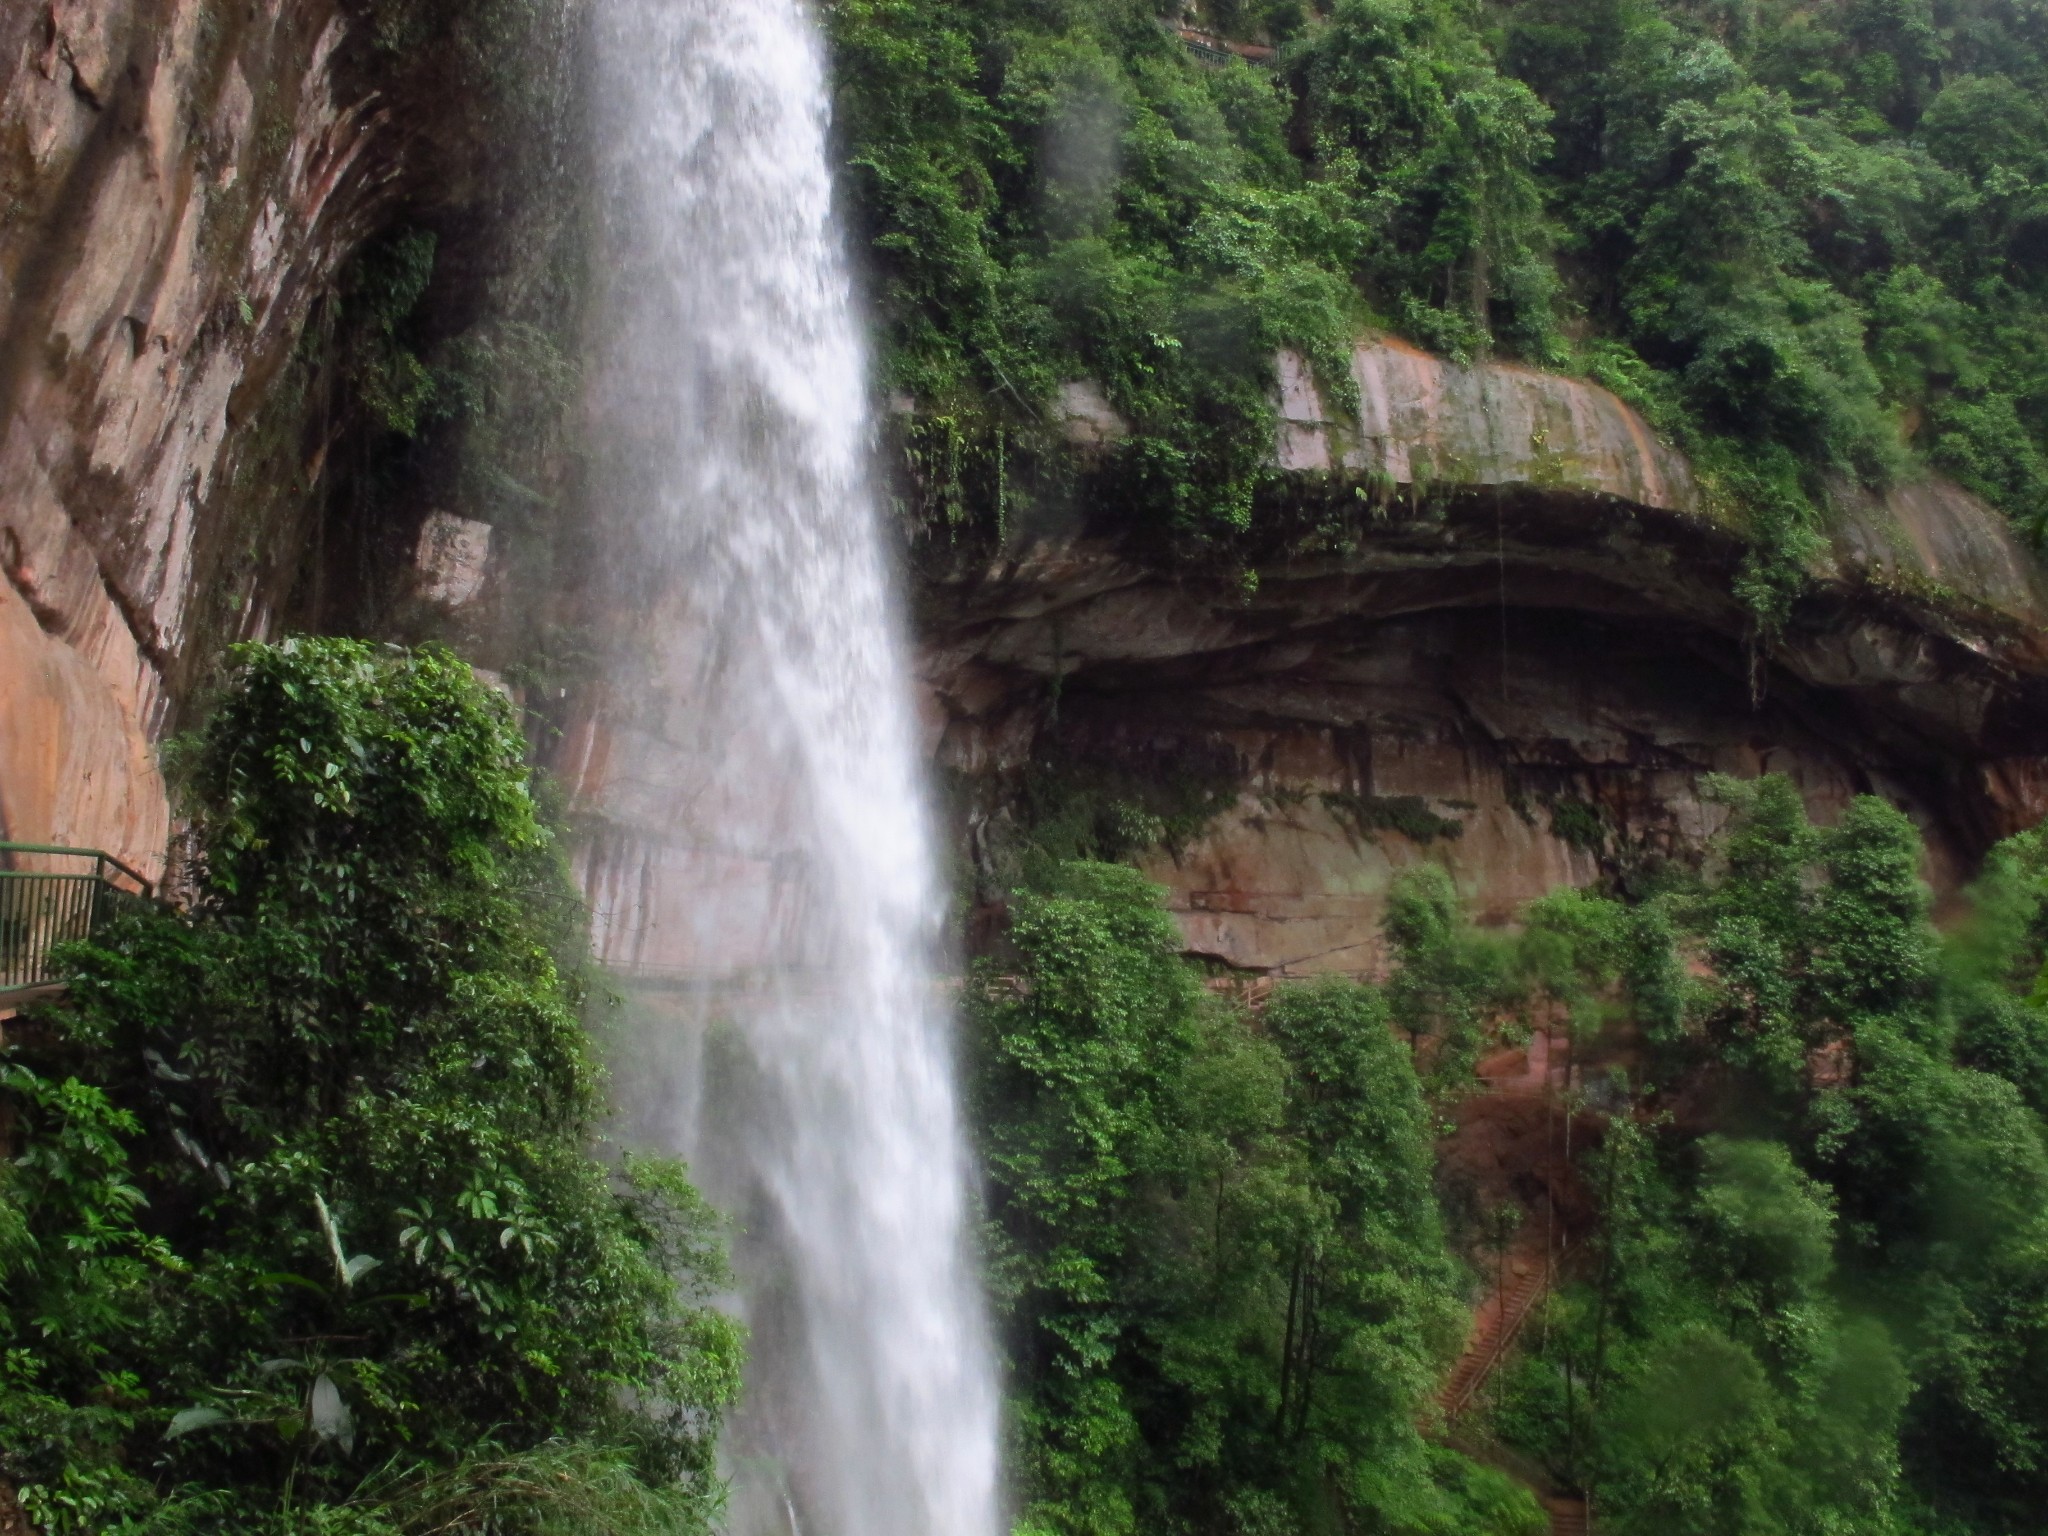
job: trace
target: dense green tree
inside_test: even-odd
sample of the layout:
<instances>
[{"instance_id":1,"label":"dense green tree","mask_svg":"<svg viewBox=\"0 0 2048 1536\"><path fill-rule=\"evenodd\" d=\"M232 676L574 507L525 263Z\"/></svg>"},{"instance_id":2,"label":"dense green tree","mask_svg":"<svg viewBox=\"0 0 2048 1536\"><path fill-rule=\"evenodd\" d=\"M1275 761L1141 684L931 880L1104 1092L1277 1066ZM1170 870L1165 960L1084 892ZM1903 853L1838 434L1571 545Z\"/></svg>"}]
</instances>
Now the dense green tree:
<instances>
[{"instance_id":1,"label":"dense green tree","mask_svg":"<svg viewBox=\"0 0 2048 1536\"><path fill-rule=\"evenodd\" d=\"M1548 264L1541 194L1532 172L1548 147L1547 112L1525 85L1501 75L1466 13L1455 5L1405 0L1341 0L1303 45L1291 73L1308 118L1317 127L1316 167L1330 184L1352 186L1364 242L1358 274L1368 293L1422 339L1461 356L1481 348L1496 331L1540 360L1560 351L1552 310L1555 279Z\"/></svg>"},{"instance_id":2,"label":"dense green tree","mask_svg":"<svg viewBox=\"0 0 2048 1536\"><path fill-rule=\"evenodd\" d=\"M190 762L195 858L189 909L137 911L76 952L70 998L0 1059L0 1083L24 1150L0 1181L0 1467L49 1536L105 1531L699 1530L716 1507L711 1440L737 1379L738 1336L705 1300L724 1274L713 1224L678 1167L653 1161L598 1162L589 1149L602 1086L576 1013L580 908L532 789L510 710L452 654L303 639L247 648Z\"/></svg>"},{"instance_id":3,"label":"dense green tree","mask_svg":"<svg viewBox=\"0 0 2048 1536\"><path fill-rule=\"evenodd\" d=\"M1833 1269L1834 1219L1832 1192L1799 1170L1785 1145L1766 1141L1732 1141L1712 1136L1700 1145L1702 1166L1697 1197L1701 1252L1714 1290L1728 1308L1727 1326L1780 1366L1789 1370L1803 1365L1814 1334L1813 1310L1825 1300L1824 1287Z\"/></svg>"},{"instance_id":4,"label":"dense green tree","mask_svg":"<svg viewBox=\"0 0 2048 1536\"><path fill-rule=\"evenodd\" d=\"M1134 0L837 0L828 7L856 214L879 273L890 383L916 397L904 440L920 513L952 528L1066 505L1073 471L1052 433L1062 383L1093 377L1132 430L1091 469L1118 522L1195 539L1227 538L1249 526L1269 478L1271 352L1288 345L1311 356L1332 403L1351 397L1343 350L1360 327L1387 327L1460 358L1496 349L1592 376L1625 395L1693 455L1711 505L1754 536L1739 590L1765 629L1783 623L1814 553L1824 504L1848 482L1880 483L1927 463L1961 478L2039 538L2048 521L2048 42L2035 8L2009 0L1518 0L1208 0L1196 18L1278 50L1259 65L1193 55Z\"/></svg>"},{"instance_id":5,"label":"dense green tree","mask_svg":"<svg viewBox=\"0 0 2048 1536\"><path fill-rule=\"evenodd\" d=\"M1555 1304L1546 1345L1516 1372L1502 1428L1593 1489L1612 1529L1647 1532L2019 1531L2043 1494L2048 1408L2037 1367L2048 1347L2048 1135L2029 1099L2044 1069L2034 987L2041 966L2042 864L2035 835L1999 847L1973 893L1975 914L1944 939L1931 926L1918 833L1897 809L1871 796L1854 799L1831 828L1812 827L1789 780L1770 778L1713 790L1731 814L1696 885L1659 898L1674 939L1705 960L1711 974L1682 999L1664 1071L1728 1084L1720 1113L1742 1137L1683 1133L1640 1096L1583 1156L1603 1211L1595 1270Z\"/></svg>"},{"instance_id":6,"label":"dense green tree","mask_svg":"<svg viewBox=\"0 0 2048 1536\"><path fill-rule=\"evenodd\" d=\"M1702 898L1701 922L1714 980L1713 1028L1723 1053L1781 1093L1794 1092L1804 1073L1806 1041L1801 1002L1808 964L1808 921L1813 900L1805 879L1816 843L1795 785L1779 775L1745 783L1719 781L1711 788L1732 810L1731 822L1716 848L1724 867Z\"/></svg>"},{"instance_id":7,"label":"dense green tree","mask_svg":"<svg viewBox=\"0 0 2048 1536\"><path fill-rule=\"evenodd\" d=\"M1894 806L1865 795L1817 828L1789 779L1709 784L1727 819L1696 876L1667 872L1643 898L1564 890L1528 906L1513 940L1475 933L1445 872L1419 866L1389 888L1386 982L1282 987L1255 1021L1198 986L1154 893L1128 869L1048 863L1013 904L1008 956L985 972L976 1012L998 1271L1004 1278L1032 1529L1311 1530L1330 1518L1390 1531L1514 1528L1416 1428L1461 1316L1432 1194L1423 1080L1440 1103L1464 1091L1473 1054L1513 1010L1625 1048L1587 1092L1597 1132L1572 1145L1602 1220L1495 1410L1498 1431L1593 1496L1604 1526L1622 1534L2012 1532L2043 1491L2048 1415L2038 1364L2048 1356L2048 1136L2030 1099L2048 1077L2037 985L2048 937L2048 873L2037 836L2000 846L1973 892L1974 915L1944 938L1933 929L1917 830Z\"/></svg>"},{"instance_id":8,"label":"dense green tree","mask_svg":"<svg viewBox=\"0 0 2048 1536\"><path fill-rule=\"evenodd\" d=\"M1278 1536L1342 1520L1364 1531L1513 1534L1542 1529L1534 1501L1503 1478L1425 1443L1418 1425L1465 1319L1432 1192L1431 1124L1409 1056L1376 989L1338 980L1281 990L1255 1029L1242 1011L1202 989L1155 890L1128 868L1069 862L1013 898L1005 955L983 965L974 994L977 1117L990 1172L993 1272L1010 1339L1025 1530L1071 1534L1180 1529Z\"/></svg>"},{"instance_id":9,"label":"dense green tree","mask_svg":"<svg viewBox=\"0 0 2048 1536\"><path fill-rule=\"evenodd\" d=\"M1385 994L1393 1023L1404 1032L1420 1069L1441 1092L1456 1093L1466 1084L1483 1041L1486 1009L1502 985L1504 957L1499 946L1474 930L1449 874L1438 864L1415 865L1397 875L1390 885L1382 930L1393 963Z\"/></svg>"},{"instance_id":10,"label":"dense green tree","mask_svg":"<svg viewBox=\"0 0 2048 1536\"><path fill-rule=\"evenodd\" d=\"M1971 916L1947 936L1942 957L1960 1061L2011 1081L2035 1113L2048 1113L2048 1017L2039 980L2042 969L2042 922L2048 902L2044 840L2038 829L1994 847L1971 891Z\"/></svg>"}]
</instances>

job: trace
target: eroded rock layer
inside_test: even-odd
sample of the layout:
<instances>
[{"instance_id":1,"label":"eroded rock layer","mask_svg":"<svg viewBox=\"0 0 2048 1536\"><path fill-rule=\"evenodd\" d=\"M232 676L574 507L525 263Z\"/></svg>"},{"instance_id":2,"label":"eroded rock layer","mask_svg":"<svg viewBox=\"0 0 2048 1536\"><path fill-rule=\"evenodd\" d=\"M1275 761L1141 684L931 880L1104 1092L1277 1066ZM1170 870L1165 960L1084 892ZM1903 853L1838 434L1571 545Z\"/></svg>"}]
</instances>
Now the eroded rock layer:
<instances>
[{"instance_id":1,"label":"eroded rock layer","mask_svg":"<svg viewBox=\"0 0 2048 1536\"><path fill-rule=\"evenodd\" d=\"M1501 919L1540 891L1687 852L1713 824L1702 777L1780 767L1801 779L1818 814L1865 787L1893 794L1928 829L1932 878L1950 888L1987 841L2048 811L2048 609L2037 564L1989 508L1936 480L1902 485L1882 499L1845 494L1812 588L1768 645L1731 594L1745 545L1714 519L1687 463L1619 400L1590 384L1500 362L1460 367L1390 340L1357 348L1346 390L1321 387L1298 357L1278 360L1279 462L1295 487L1268 543L1233 565L1194 566L1085 532L1026 536L979 565L923 561L918 625L934 762L965 784L965 836L988 859L1032 765L1122 764L1129 775L1228 785L1225 805L1148 862L1172 891L1192 948L1254 970L1371 969L1382 893L1393 871L1421 857L1444 859L1484 912ZM409 129L351 74L347 17L328 4L215 13L193 0L69 0L0 19L0 327L0 837L100 846L149 869L160 864L169 822L154 746L178 700L228 639L271 632L306 569L306 539L276 481L304 502L333 434L311 433L283 381L310 308L402 191ZM607 943L645 966L691 969L657 937L683 925L649 916L695 899L660 812L619 791L646 726L631 710L555 689L545 706L567 726L554 754L593 830L585 855ZM476 595L493 554L484 525L431 515L417 542L429 597L456 604ZM1077 383L1061 398L1084 457L1111 448L1122 429L1099 392ZM606 623L599 594L546 594L551 609ZM781 876L763 867L756 905L776 907Z\"/></svg>"},{"instance_id":2,"label":"eroded rock layer","mask_svg":"<svg viewBox=\"0 0 2048 1536\"><path fill-rule=\"evenodd\" d=\"M1167 887L1191 948L1238 967L1286 974L1374 969L1384 891L1394 871L1421 858L1442 860L1486 919L1501 921L1543 891L1690 855L1718 821L1701 785L1708 774L1791 773L1822 821L1855 792L1879 791L1908 808L1926 831L1936 889L1951 892L1988 841L2039 819L2048 782L2048 673L2039 571L1995 512L1941 482L1903 485L1884 500L1843 498L1828 554L1782 633L1764 641L1732 592L1744 545L1703 513L1688 468L1619 401L1591 386L1502 365L1459 368L1391 344L1369 344L1355 358L1362 421L1331 422L1304 371L1282 360L1283 460L1312 484L1346 485L1341 465L1377 478L1348 520L1242 570L1167 570L1106 539L1041 540L982 567L939 570L922 589L929 734L936 763L966 781L964 833L994 883L1021 782L1033 773L1110 771L1154 784L1193 771L1230 787L1221 810L1146 866Z\"/></svg>"}]
</instances>

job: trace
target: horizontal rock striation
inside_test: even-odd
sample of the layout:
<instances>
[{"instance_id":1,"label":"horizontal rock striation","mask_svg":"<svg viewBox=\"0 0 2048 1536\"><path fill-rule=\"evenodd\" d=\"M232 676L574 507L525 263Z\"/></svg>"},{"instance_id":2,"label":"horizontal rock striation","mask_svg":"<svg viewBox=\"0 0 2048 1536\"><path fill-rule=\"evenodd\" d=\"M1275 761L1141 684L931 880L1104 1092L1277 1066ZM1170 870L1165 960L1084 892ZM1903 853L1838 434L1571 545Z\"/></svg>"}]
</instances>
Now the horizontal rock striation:
<instances>
[{"instance_id":1,"label":"horizontal rock striation","mask_svg":"<svg viewBox=\"0 0 2048 1536\"><path fill-rule=\"evenodd\" d=\"M2048 787L2048 667L2040 571L1995 512L1949 484L1924 481L1879 498L1842 496L1830 546L1785 628L1765 644L1731 591L1746 545L1705 513L1689 467L1619 400L1594 386L1499 363L1460 367L1381 341L1354 354L1360 420L1333 421L1299 360L1280 360L1281 461L1319 510L1238 567L1173 564L1088 533L1026 541L986 564L928 570L918 596L933 759L965 784L961 831L994 886L1021 785L1051 772L1165 784L1194 766L1231 784L1223 808L1176 848L1149 856L1194 949L1237 967L1277 973L1374 970L1386 883L1406 864L1440 859L1490 920L1561 884L1638 876L1659 859L1691 857L1719 818L1702 785L1707 774L1791 773L1822 820L1854 793L1879 791L1906 807L1928 833L1931 880L1951 891L1989 840L2039 819Z\"/></svg>"},{"instance_id":2,"label":"horizontal rock striation","mask_svg":"<svg viewBox=\"0 0 2048 1536\"><path fill-rule=\"evenodd\" d=\"M1379 338L1353 351L1350 377L1360 404L1355 421L1330 414L1305 359L1288 351L1276 359L1281 427L1275 455L1281 469L1298 472L1348 471L1405 487L1514 485L1596 491L1657 510L1696 511L1700 499L1688 462L1656 437L1637 413L1607 391L1586 382L1513 364L1488 362L1463 367L1396 340Z\"/></svg>"},{"instance_id":3,"label":"horizontal rock striation","mask_svg":"<svg viewBox=\"0 0 2048 1536\"><path fill-rule=\"evenodd\" d=\"M1798 775L1818 811L1870 787L1907 804L1928 828L1936 881L1950 885L1987 841L2048 811L2042 574L1999 517L1956 487L1932 480L1841 498L1829 548L1785 630L1760 648L1731 589L1746 546L1712 517L1689 465L1620 400L1591 384L1505 363L1456 364L1380 339L1355 349L1342 411L1298 356L1279 358L1277 458L1290 487L1257 521L1263 543L1205 567L1085 531L1017 536L996 560L927 567L917 590L933 758L967 785L962 833L988 864L1027 768L1106 764L1160 782L1194 765L1231 783L1227 806L1150 866L1170 886L1193 948L1261 970L1371 969L1385 881L1416 858L1441 858L1495 918L1542 890L1686 853L1714 823L1702 775L1780 768ZM0 573L0 837L100 846L153 871L169 827L153 742L220 643L271 629L304 568L303 534L252 465L305 501L331 437L273 433L289 356L316 298L404 190L410 137L352 70L345 14L329 4L220 12L192 0L64 0L0 19ZM596 826L583 857L620 945L655 967L693 917L662 807L612 803L620 730L601 701L559 697L562 767ZM481 581L487 529L445 516L423 534L421 601L458 605ZM1076 380L1059 407L1084 468L1113 450L1125 429L1098 389ZM789 921L786 872L763 866L729 926ZM551 612L597 605L550 593Z\"/></svg>"}]
</instances>

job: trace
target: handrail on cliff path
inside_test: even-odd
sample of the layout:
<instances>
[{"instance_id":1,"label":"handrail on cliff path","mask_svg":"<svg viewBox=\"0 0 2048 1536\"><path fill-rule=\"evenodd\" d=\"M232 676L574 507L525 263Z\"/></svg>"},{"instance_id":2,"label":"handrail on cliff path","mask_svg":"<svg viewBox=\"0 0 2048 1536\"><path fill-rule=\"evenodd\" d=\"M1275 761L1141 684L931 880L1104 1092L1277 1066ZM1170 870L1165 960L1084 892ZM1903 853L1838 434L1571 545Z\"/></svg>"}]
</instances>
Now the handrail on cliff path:
<instances>
[{"instance_id":1,"label":"handrail on cliff path","mask_svg":"<svg viewBox=\"0 0 2048 1536\"><path fill-rule=\"evenodd\" d=\"M0 915L0 1006L20 1004L61 989L68 979L53 961L53 952L66 944L86 939L126 903L154 900L155 884L119 859L100 850L0 841ZM22 867L23 863L60 865L56 868ZM60 867L88 861L90 867Z\"/></svg>"},{"instance_id":2,"label":"handrail on cliff path","mask_svg":"<svg viewBox=\"0 0 2048 1536\"><path fill-rule=\"evenodd\" d=\"M1237 59L1256 65L1267 65L1276 57L1277 50L1269 46L1239 42L1189 26L1175 23L1161 17L1159 24L1163 30L1177 37L1188 51L1200 62L1212 65L1227 65Z\"/></svg>"}]
</instances>

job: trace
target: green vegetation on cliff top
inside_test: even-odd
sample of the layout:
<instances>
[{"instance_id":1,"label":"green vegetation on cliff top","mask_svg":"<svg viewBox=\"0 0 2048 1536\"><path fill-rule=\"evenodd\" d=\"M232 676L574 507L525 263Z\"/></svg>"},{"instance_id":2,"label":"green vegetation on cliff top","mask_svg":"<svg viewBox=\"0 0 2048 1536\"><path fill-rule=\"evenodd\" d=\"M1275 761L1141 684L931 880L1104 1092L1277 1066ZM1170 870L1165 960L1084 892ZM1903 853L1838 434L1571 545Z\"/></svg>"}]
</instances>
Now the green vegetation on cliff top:
<instances>
[{"instance_id":1,"label":"green vegetation on cliff top","mask_svg":"<svg viewBox=\"0 0 2048 1536\"><path fill-rule=\"evenodd\" d=\"M1348 396L1343 350L1360 327L1386 327L1454 357L1499 352L1590 376L1622 393L1693 454L1718 505L1748 522L1769 555L1749 573L1755 607L1779 606L1830 484L1883 481L1927 462L1985 494L2036 539L2048 532L2048 12L2023 0L1210 0L1189 19L1277 50L1265 63L1202 61L1162 25L1151 0L830 0L840 130L886 329L886 379L917 403L907 448L925 520L998 519L1052 486L1047 425L1060 383L1092 377L1134 430L1105 471L1135 524L1203 539L1246 527L1268 472L1270 356L1282 344L1305 351L1337 399Z\"/></svg>"}]
</instances>

